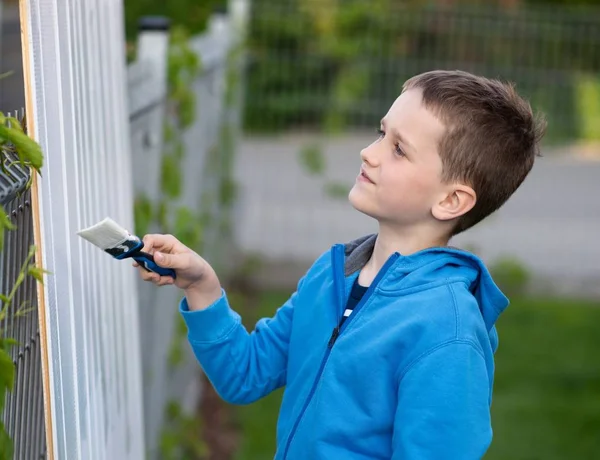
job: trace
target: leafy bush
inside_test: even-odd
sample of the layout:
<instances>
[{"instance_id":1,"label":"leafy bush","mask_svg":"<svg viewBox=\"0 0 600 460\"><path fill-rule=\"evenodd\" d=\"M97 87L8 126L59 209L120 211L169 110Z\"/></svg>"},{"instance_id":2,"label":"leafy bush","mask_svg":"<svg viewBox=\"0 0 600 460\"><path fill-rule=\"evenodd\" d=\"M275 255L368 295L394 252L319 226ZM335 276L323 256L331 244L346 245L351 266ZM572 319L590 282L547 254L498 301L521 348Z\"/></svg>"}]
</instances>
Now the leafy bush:
<instances>
[{"instance_id":1,"label":"leafy bush","mask_svg":"<svg viewBox=\"0 0 600 460\"><path fill-rule=\"evenodd\" d=\"M490 266L490 271L495 281L505 294L511 297L515 295L523 295L526 291L529 285L531 276L529 272L523 264L514 258L505 257L498 260Z\"/></svg>"},{"instance_id":2,"label":"leafy bush","mask_svg":"<svg viewBox=\"0 0 600 460\"><path fill-rule=\"evenodd\" d=\"M545 139L555 141L573 138L580 134L574 99L580 79L576 75L597 74L600 70L600 50L594 35L581 32L600 27L598 11L567 9L499 8L489 4L472 7L445 5L424 6L424 2L394 2L390 0L349 0L342 2L307 0L255 0L251 11L248 43L250 52L245 121L247 129L262 132L305 127L335 131L352 126L374 126L401 90L402 83L412 75L435 68L460 69L516 82L520 92L529 98L535 107L546 112L552 128Z\"/></svg>"},{"instance_id":3,"label":"leafy bush","mask_svg":"<svg viewBox=\"0 0 600 460\"><path fill-rule=\"evenodd\" d=\"M171 20L172 24L184 27L193 33L200 32L205 29L208 18L216 9L225 7L228 0L171 0L167 1L161 0L126 0L124 3L126 36L129 41L134 40L137 34L138 26L138 21L142 16L155 15L166 16Z\"/></svg>"}]
</instances>

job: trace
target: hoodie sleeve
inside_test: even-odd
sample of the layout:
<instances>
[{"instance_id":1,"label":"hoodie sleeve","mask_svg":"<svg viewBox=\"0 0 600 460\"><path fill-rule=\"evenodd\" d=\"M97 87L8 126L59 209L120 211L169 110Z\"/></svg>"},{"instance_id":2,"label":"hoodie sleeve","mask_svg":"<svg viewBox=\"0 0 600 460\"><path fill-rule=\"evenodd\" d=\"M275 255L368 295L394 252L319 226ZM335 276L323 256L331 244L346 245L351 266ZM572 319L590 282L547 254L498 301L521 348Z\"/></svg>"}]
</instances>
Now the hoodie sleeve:
<instances>
[{"instance_id":1,"label":"hoodie sleeve","mask_svg":"<svg viewBox=\"0 0 600 460\"><path fill-rule=\"evenodd\" d=\"M249 404L267 395L274 390L285 385L289 342L292 325L294 304L298 294L294 293L283 306L278 309L274 317L261 319L250 334L242 324L240 315L231 309L224 290L221 298L203 311L190 311L186 299L181 300L180 311L188 327L188 339L199 362L218 394L225 400L233 404Z\"/></svg>"},{"instance_id":2,"label":"hoodie sleeve","mask_svg":"<svg viewBox=\"0 0 600 460\"><path fill-rule=\"evenodd\" d=\"M489 380L484 358L478 347L473 342L456 340L443 344L428 352L405 371L401 378L398 390L398 403L395 418L393 440L393 460L424 460L446 458L472 460L482 458L491 443L492 433L490 411L490 397Z\"/></svg>"}]
</instances>

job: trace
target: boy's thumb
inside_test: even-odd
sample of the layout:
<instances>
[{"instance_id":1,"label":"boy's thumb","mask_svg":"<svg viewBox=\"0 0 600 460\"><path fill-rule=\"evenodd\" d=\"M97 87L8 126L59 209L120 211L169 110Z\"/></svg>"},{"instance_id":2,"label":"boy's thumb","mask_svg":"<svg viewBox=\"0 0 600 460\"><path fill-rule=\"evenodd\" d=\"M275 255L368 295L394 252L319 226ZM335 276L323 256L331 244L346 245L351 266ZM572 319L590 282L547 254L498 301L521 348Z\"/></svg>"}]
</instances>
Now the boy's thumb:
<instances>
[{"instance_id":1,"label":"boy's thumb","mask_svg":"<svg viewBox=\"0 0 600 460\"><path fill-rule=\"evenodd\" d=\"M178 263L177 256L172 254L166 254L159 252L155 252L153 256L156 263L160 266L166 268L177 268Z\"/></svg>"}]
</instances>

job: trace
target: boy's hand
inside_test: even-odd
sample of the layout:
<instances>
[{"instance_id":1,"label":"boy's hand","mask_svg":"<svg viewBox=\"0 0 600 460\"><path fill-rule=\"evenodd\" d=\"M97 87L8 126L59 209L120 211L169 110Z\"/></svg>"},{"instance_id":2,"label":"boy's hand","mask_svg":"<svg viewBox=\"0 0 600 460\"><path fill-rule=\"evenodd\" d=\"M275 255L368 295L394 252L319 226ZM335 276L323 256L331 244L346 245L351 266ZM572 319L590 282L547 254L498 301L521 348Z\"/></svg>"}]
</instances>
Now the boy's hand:
<instances>
[{"instance_id":1,"label":"boy's hand","mask_svg":"<svg viewBox=\"0 0 600 460\"><path fill-rule=\"evenodd\" d=\"M171 235L151 234L143 237L144 246L143 250L153 255L157 266L174 269L176 273L176 280L169 276L161 276L156 273L147 271L134 262L134 266L139 268L141 278L146 281L152 282L158 286L173 285L185 291L190 310L199 310L207 307L220 298L221 294L221 287L217 275L209 264L200 256Z\"/></svg>"}]
</instances>

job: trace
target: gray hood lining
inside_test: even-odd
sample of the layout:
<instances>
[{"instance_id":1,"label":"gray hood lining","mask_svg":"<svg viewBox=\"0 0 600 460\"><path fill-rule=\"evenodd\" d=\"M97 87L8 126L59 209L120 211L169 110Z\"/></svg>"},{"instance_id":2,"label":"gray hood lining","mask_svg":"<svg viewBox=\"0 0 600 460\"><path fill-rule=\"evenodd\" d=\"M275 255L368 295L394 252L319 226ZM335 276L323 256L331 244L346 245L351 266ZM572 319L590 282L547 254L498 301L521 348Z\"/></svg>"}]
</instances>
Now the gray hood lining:
<instances>
[{"instance_id":1,"label":"gray hood lining","mask_svg":"<svg viewBox=\"0 0 600 460\"><path fill-rule=\"evenodd\" d=\"M369 260L372 254L377 236L377 234L372 234L353 240L345 245L345 252L346 258L344 270L345 276L349 276L362 268Z\"/></svg>"},{"instance_id":2,"label":"gray hood lining","mask_svg":"<svg viewBox=\"0 0 600 460\"><path fill-rule=\"evenodd\" d=\"M346 258L344 270L345 276L348 276L363 268L372 255L378 234L370 234L351 241L345 244L345 254ZM452 249L463 252L465 251L459 248L451 246L447 246L446 249Z\"/></svg>"}]
</instances>

